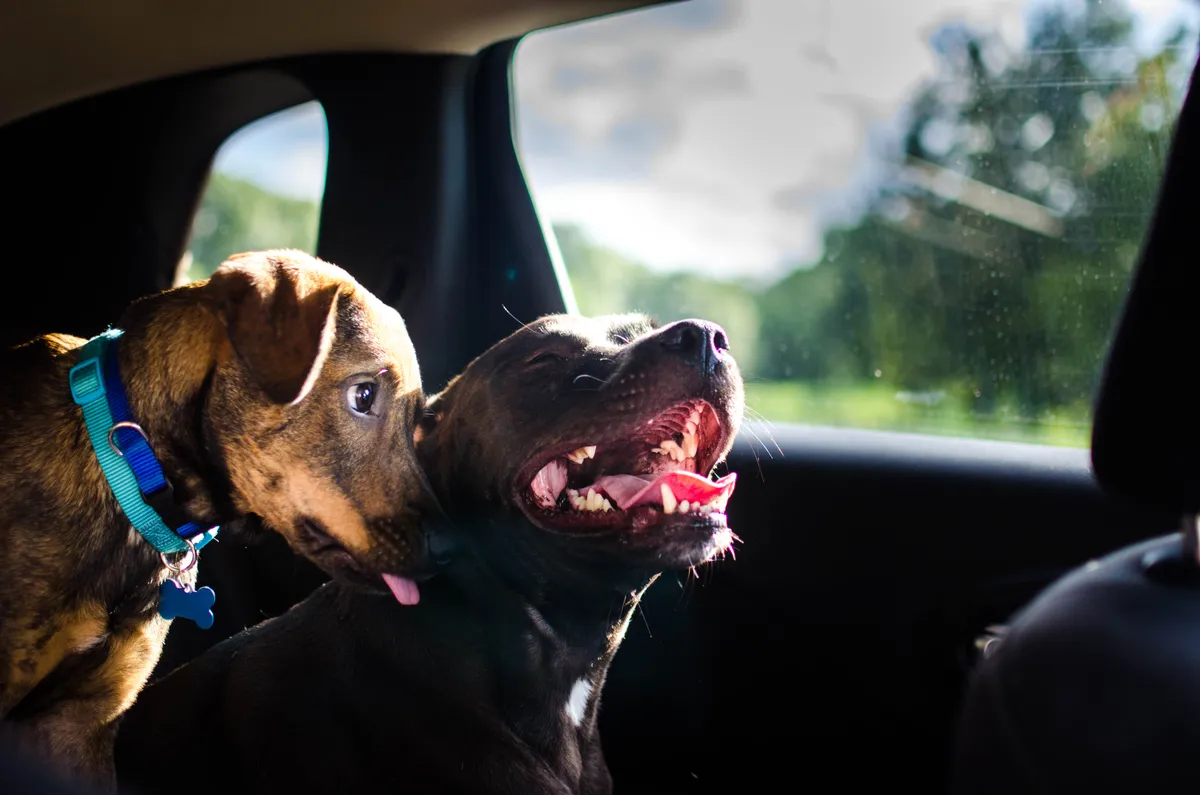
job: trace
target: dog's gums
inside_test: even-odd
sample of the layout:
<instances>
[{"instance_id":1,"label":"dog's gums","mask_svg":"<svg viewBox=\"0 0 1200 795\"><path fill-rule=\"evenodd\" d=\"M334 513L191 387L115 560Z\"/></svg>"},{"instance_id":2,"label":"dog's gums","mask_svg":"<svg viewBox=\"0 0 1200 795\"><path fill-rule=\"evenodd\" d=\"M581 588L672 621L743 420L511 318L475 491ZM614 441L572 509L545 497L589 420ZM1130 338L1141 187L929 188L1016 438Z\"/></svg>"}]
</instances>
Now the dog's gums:
<instances>
[{"instance_id":1,"label":"dog's gums","mask_svg":"<svg viewBox=\"0 0 1200 795\"><path fill-rule=\"evenodd\" d=\"M537 469L518 499L530 518L545 529L600 530L626 528L643 531L662 522L669 516L696 515L688 520L703 517L716 526L724 526L726 505L735 488L736 475L731 473L713 482L708 476L729 437L714 408L701 399L680 403L661 413L616 431L612 441L584 444L536 458L527 469Z\"/></svg>"}]
</instances>

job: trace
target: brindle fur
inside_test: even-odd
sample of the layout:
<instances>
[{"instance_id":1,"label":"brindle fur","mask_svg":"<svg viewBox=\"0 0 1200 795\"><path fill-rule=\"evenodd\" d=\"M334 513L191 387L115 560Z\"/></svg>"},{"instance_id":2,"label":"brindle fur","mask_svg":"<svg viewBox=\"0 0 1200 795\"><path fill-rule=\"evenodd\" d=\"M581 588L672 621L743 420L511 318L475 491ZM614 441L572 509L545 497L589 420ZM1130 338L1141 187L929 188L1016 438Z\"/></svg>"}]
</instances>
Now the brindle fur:
<instances>
[{"instance_id":1,"label":"brindle fur","mask_svg":"<svg viewBox=\"0 0 1200 795\"><path fill-rule=\"evenodd\" d=\"M378 572L418 572L426 562L417 538L417 505L425 488L410 436L423 405L417 359L402 320L340 269L294 251L268 251L233 256L208 280L139 300L121 318L120 367L133 417L143 426L188 516L208 527L253 514L334 576L382 586ZM68 386L68 374L85 339L50 334L0 355L0 693L0 730L21 748L109 788L115 785L111 756L114 721L131 705L160 655L169 624L157 615L157 588L168 575L156 551L129 526L105 481ZM347 379L384 370L380 417L365 422L346 408ZM347 550L316 551L306 517Z\"/></svg>"},{"instance_id":2,"label":"brindle fur","mask_svg":"<svg viewBox=\"0 0 1200 795\"><path fill-rule=\"evenodd\" d=\"M513 500L527 462L549 448L613 441L678 402L704 397L715 407L726 432L701 466L715 466L728 452L743 412L743 385L735 362L727 354L705 374L692 357L661 344L672 327L657 331L644 316L587 319L558 315L531 324L485 352L431 402L417 449L451 525L428 528L435 537L443 532L459 554L423 588L421 605L405 610L392 600L329 583L285 614L225 641L148 688L121 723L116 754L121 783L145 794L174 791L172 748L205 746L206 761L187 772L192 788L305 793L403 792L508 795L603 795L613 790L596 723L601 687L642 592L663 569L683 570L721 551L720 534L701 517L676 515L669 525L564 534L534 527ZM577 725L565 710L568 699L581 679L592 686ZM536 359L551 352L562 359Z\"/></svg>"}]
</instances>

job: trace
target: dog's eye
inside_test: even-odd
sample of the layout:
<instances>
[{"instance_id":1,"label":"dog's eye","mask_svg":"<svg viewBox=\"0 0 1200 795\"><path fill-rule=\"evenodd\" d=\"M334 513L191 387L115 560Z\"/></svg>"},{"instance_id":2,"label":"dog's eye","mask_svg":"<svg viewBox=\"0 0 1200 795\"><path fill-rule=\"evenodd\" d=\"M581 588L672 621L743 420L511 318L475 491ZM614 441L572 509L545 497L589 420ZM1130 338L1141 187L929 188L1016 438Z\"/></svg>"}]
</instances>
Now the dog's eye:
<instances>
[{"instance_id":1,"label":"dog's eye","mask_svg":"<svg viewBox=\"0 0 1200 795\"><path fill-rule=\"evenodd\" d=\"M565 358L557 354L550 352L544 352L528 360L527 364L531 366L554 361L565 361Z\"/></svg>"},{"instance_id":2,"label":"dog's eye","mask_svg":"<svg viewBox=\"0 0 1200 795\"><path fill-rule=\"evenodd\" d=\"M377 383L369 382L363 382L350 386L347 390L346 395L349 408L356 414L365 415L370 414L378 389Z\"/></svg>"}]
</instances>

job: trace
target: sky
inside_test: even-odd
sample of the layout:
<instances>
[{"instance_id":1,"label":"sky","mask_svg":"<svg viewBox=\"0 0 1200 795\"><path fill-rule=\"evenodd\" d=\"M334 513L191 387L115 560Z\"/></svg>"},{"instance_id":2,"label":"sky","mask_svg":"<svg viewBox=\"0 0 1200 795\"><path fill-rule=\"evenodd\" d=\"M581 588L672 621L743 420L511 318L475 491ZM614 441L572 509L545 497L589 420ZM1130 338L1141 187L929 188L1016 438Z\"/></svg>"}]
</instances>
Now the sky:
<instances>
[{"instance_id":1,"label":"sky","mask_svg":"<svg viewBox=\"0 0 1200 795\"><path fill-rule=\"evenodd\" d=\"M854 213L854 198L880 171L883 150L907 101L936 70L930 36L945 24L958 21L998 32L1016 48L1023 43L1028 16L1052 2L1078 3L1082 0L689 0L533 33L520 44L514 63L517 146L538 210L547 222L575 222L595 241L659 271L689 270L765 281L820 256L823 228ZM311 104L277 114L236 134L222 147L214 167L293 197L318 198L324 179L326 136L321 109ZM1138 46L1148 52L1181 20L1200 26L1200 9L1194 0L1126 0L1138 19Z\"/></svg>"}]
</instances>

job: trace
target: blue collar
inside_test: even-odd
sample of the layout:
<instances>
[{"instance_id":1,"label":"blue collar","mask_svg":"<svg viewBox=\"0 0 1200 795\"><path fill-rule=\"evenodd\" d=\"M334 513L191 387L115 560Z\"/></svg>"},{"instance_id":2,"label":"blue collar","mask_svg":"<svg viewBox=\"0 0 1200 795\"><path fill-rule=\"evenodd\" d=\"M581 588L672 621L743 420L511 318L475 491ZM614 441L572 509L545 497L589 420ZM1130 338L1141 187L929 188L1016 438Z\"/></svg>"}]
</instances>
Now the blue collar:
<instances>
[{"instance_id":1,"label":"blue collar","mask_svg":"<svg viewBox=\"0 0 1200 795\"><path fill-rule=\"evenodd\" d=\"M204 529L189 521L175 501L173 489L140 426L133 420L119 373L117 342L123 331L111 329L93 338L80 349L77 364L70 370L69 381L73 399L82 409L85 423L92 446L109 485L123 512L137 531L162 554L186 552L190 545L198 550L215 537L219 528Z\"/></svg>"}]
</instances>

